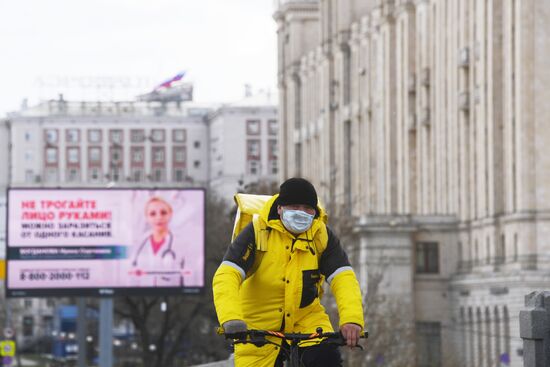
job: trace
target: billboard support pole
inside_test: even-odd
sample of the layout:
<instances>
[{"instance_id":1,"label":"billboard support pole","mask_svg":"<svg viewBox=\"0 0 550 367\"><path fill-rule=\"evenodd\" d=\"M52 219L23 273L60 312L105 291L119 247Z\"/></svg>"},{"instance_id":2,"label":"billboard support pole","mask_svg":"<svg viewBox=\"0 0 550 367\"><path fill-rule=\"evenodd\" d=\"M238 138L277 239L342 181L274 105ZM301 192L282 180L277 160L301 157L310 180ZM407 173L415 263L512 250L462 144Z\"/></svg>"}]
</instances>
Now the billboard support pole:
<instances>
[{"instance_id":1,"label":"billboard support pole","mask_svg":"<svg viewBox=\"0 0 550 367\"><path fill-rule=\"evenodd\" d=\"M86 367L87 347L86 337L87 331L86 305L86 301L84 297L79 297L77 300L78 311L77 328L78 354L78 367Z\"/></svg>"},{"instance_id":2,"label":"billboard support pole","mask_svg":"<svg viewBox=\"0 0 550 367\"><path fill-rule=\"evenodd\" d=\"M113 326L113 297L100 298L100 313L99 336L99 367L113 367L113 334L112 330Z\"/></svg>"},{"instance_id":3,"label":"billboard support pole","mask_svg":"<svg viewBox=\"0 0 550 367\"><path fill-rule=\"evenodd\" d=\"M6 305L6 309L5 312L6 312L5 316L6 318L5 327L11 328L12 324L11 323L11 303L9 298L5 298Z\"/></svg>"}]
</instances>

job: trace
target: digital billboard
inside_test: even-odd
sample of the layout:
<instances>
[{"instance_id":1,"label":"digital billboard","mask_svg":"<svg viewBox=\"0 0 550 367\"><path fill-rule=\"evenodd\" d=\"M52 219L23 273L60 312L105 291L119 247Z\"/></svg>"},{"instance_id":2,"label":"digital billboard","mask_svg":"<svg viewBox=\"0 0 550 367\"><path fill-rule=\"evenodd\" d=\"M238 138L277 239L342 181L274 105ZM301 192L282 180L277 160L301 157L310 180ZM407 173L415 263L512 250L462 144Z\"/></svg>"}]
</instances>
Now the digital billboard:
<instances>
[{"instance_id":1,"label":"digital billboard","mask_svg":"<svg viewBox=\"0 0 550 367\"><path fill-rule=\"evenodd\" d=\"M70 296L158 295L198 293L204 286L205 230L205 191L201 189L39 189L12 188L8 192L7 244L6 254L7 264L6 291L8 297L45 296Z\"/></svg>"}]
</instances>

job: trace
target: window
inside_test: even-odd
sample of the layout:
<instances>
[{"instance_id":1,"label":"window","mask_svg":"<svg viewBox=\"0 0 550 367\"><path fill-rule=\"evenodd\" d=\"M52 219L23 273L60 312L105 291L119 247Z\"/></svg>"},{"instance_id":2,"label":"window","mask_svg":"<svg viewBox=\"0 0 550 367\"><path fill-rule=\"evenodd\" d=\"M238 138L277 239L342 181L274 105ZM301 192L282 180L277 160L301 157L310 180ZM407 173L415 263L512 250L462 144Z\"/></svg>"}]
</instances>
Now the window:
<instances>
[{"instance_id":1,"label":"window","mask_svg":"<svg viewBox=\"0 0 550 367\"><path fill-rule=\"evenodd\" d=\"M122 163L122 149L120 148L111 148L111 163L113 164L117 164L117 165Z\"/></svg>"},{"instance_id":2,"label":"window","mask_svg":"<svg viewBox=\"0 0 550 367\"><path fill-rule=\"evenodd\" d=\"M164 147L153 147L153 155L152 153L153 159L153 163L160 163L160 164L164 163L165 159L165 154Z\"/></svg>"},{"instance_id":3,"label":"window","mask_svg":"<svg viewBox=\"0 0 550 367\"><path fill-rule=\"evenodd\" d=\"M248 162L248 174L254 175L258 175L259 174L260 162L258 161L253 160Z\"/></svg>"},{"instance_id":4,"label":"window","mask_svg":"<svg viewBox=\"0 0 550 367\"><path fill-rule=\"evenodd\" d=\"M67 149L67 163L70 164L78 164L80 160L79 153L79 148L73 147Z\"/></svg>"},{"instance_id":5,"label":"window","mask_svg":"<svg viewBox=\"0 0 550 367\"><path fill-rule=\"evenodd\" d=\"M194 168L199 168L200 166L200 161L196 160L195 162L194 160Z\"/></svg>"},{"instance_id":6,"label":"window","mask_svg":"<svg viewBox=\"0 0 550 367\"><path fill-rule=\"evenodd\" d=\"M273 160L269 161L269 167L270 173L274 175L278 173L278 161L276 160Z\"/></svg>"},{"instance_id":7,"label":"window","mask_svg":"<svg viewBox=\"0 0 550 367\"><path fill-rule=\"evenodd\" d=\"M116 182L120 181L121 177L122 170L118 167L114 166L116 167L111 167L110 174L110 180Z\"/></svg>"},{"instance_id":8,"label":"window","mask_svg":"<svg viewBox=\"0 0 550 367\"><path fill-rule=\"evenodd\" d=\"M269 135L277 135L278 131L278 124L277 120L268 120L268 129Z\"/></svg>"},{"instance_id":9,"label":"window","mask_svg":"<svg viewBox=\"0 0 550 367\"><path fill-rule=\"evenodd\" d=\"M102 134L101 130L97 129L90 129L92 130L88 130L88 142L93 143L100 143L102 139Z\"/></svg>"},{"instance_id":10,"label":"window","mask_svg":"<svg viewBox=\"0 0 550 367\"><path fill-rule=\"evenodd\" d=\"M132 147L131 150L131 161L134 165L137 164L139 165L143 163L144 161L144 148L142 147Z\"/></svg>"},{"instance_id":11,"label":"window","mask_svg":"<svg viewBox=\"0 0 550 367\"><path fill-rule=\"evenodd\" d=\"M45 138L46 142L50 144L54 144L57 143L58 139L58 133L57 129L47 129L45 132Z\"/></svg>"},{"instance_id":12,"label":"window","mask_svg":"<svg viewBox=\"0 0 550 367\"><path fill-rule=\"evenodd\" d=\"M196 149L200 148L200 141L195 141L194 144L194 148L198 148Z\"/></svg>"},{"instance_id":13,"label":"window","mask_svg":"<svg viewBox=\"0 0 550 367\"><path fill-rule=\"evenodd\" d=\"M89 147L88 150L88 158L89 164L100 164L101 160L101 147Z\"/></svg>"},{"instance_id":14,"label":"window","mask_svg":"<svg viewBox=\"0 0 550 367\"><path fill-rule=\"evenodd\" d=\"M44 335L51 335L54 329L54 325L53 321L54 321L52 316L47 315L42 317L43 331Z\"/></svg>"},{"instance_id":15,"label":"window","mask_svg":"<svg viewBox=\"0 0 550 367\"><path fill-rule=\"evenodd\" d=\"M123 140L123 131L119 129L112 129L114 130L110 130L110 142L113 143L118 144L122 144Z\"/></svg>"},{"instance_id":16,"label":"window","mask_svg":"<svg viewBox=\"0 0 550 367\"><path fill-rule=\"evenodd\" d=\"M441 366L441 326L439 322L417 322L416 325L417 351L417 367L437 367Z\"/></svg>"},{"instance_id":17,"label":"window","mask_svg":"<svg viewBox=\"0 0 550 367\"><path fill-rule=\"evenodd\" d=\"M151 138L153 142L164 142L165 140L165 131L161 129L153 129L151 132Z\"/></svg>"},{"instance_id":18,"label":"window","mask_svg":"<svg viewBox=\"0 0 550 367\"><path fill-rule=\"evenodd\" d=\"M420 242L416 244L416 273L430 273L434 274L439 273L439 244L436 242Z\"/></svg>"},{"instance_id":19,"label":"window","mask_svg":"<svg viewBox=\"0 0 550 367\"><path fill-rule=\"evenodd\" d=\"M80 180L80 170L73 168L66 170L66 178L67 182L76 182Z\"/></svg>"},{"instance_id":20,"label":"window","mask_svg":"<svg viewBox=\"0 0 550 367\"><path fill-rule=\"evenodd\" d=\"M349 104L351 97L351 82L352 84L351 72L352 68L351 63L351 49L348 44L344 44L341 50L343 55L343 72L342 81L343 101L345 104Z\"/></svg>"},{"instance_id":21,"label":"window","mask_svg":"<svg viewBox=\"0 0 550 367\"><path fill-rule=\"evenodd\" d=\"M145 141L145 131L142 129L132 129L130 133L131 135L131 142L134 143L141 143Z\"/></svg>"},{"instance_id":22,"label":"window","mask_svg":"<svg viewBox=\"0 0 550 367\"><path fill-rule=\"evenodd\" d=\"M89 172L89 180L92 182L98 182L100 179L100 169L97 167L92 167L94 168L90 168L88 172Z\"/></svg>"},{"instance_id":23,"label":"window","mask_svg":"<svg viewBox=\"0 0 550 367\"><path fill-rule=\"evenodd\" d=\"M260 159L260 140L248 140L247 143L247 158L250 159Z\"/></svg>"},{"instance_id":24,"label":"window","mask_svg":"<svg viewBox=\"0 0 550 367\"><path fill-rule=\"evenodd\" d=\"M153 179L155 182L159 182L164 181L164 170L158 168L153 170Z\"/></svg>"},{"instance_id":25,"label":"window","mask_svg":"<svg viewBox=\"0 0 550 367\"><path fill-rule=\"evenodd\" d=\"M45 176L44 178L45 182L49 182L50 183L59 181L58 180L58 170L54 168L47 168L45 171Z\"/></svg>"},{"instance_id":26,"label":"window","mask_svg":"<svg viewBox=\"0 0 550 367\"><path fill-rule=\"evenodd\" d=\"M27 150L25 153L25 161L29 162L33 161L34 157L33 152L32 150Z\"/></svg>"},{"instance_id":27,"label":"window","mask_svg":"<svg viewBox=\"0 0 550 367\"><path fill-rule=\"evenodd\" d=\"M34 328L34 320L33 316L24 316L22 322L23 336L28 337L33 336Z\"/></svg>"},{"instance_id":28,"label":"window","mask_svg":"<svg viewBox=\"0 0 550 367\"><path fill-rule=\"evenodd\" d=\"M143 170L141 169L133 169L132 172L132 180L135 182L139 182L143 180L144 174Z\"/></svg>"},{"instance_id":29,"label":"window","mask_svg":"<svg viewBox=\"0 0 550 367\"><path fill-rule=\"evenodd\" d=\"M77 129L67 129L66 132L66 142L69 143L78 143L80 140L80 131Z\"/></svg>"},{"instance_id":30,"label":"window","mask_svg":"<svg viewBox=\"0 0 550 367\"><path fill-rule=\"evenodd\" d=\"M34 174L33 170L27 169L25 172L25 182L28 183L33 183L34 181Z\"/></svg>"},{"instance_id":31,"label":"window","mask_svg":"<svg viewBox=\"0 0 550 367\"><path fill-rule=\"evenodd\" d=\"M32 138L32 136L30 132L28 131L26 131L24 135L25 140L26 142L30 142Z\"/></svg>"},{"instance_id":32,"label":"window","mask_svg":"<svg viewBox=\"0 0 550 367\"><path fill-rule=\"evenodd\" d=\"M183 129L176 129L172 131L172 136L173 142L185 142L186 138L186 131Z\"/></svg>"},{"instance_id":33,"label":"window","mask_svg":"<svg viewBox=\"0 0 550 367\"><path fill-rule=\"evenodd\" d=\"M173 159L174 163L178 163L180 164L185 163L186 160L185 149L184 147L174 147L173 150Z\"/></svg>"},{"instance_id":34,"label":"window","mask_svg":"<svg viewBox=\"0 0 550 367\"><path fill-rule=\"evenodd\" d=\"M260 133L260 121L258 120L247 120L246 123L247 134L252 135L259 135Z\"/></svg>"},{"instance_id":35,"label":"window","mask_svg":"<svg viewBox=\"0 0 550 367\"><path fill-rule=\"evenodd\" d=\"M57 148L46 148L46 164L52 164L50 165L57 164L58 158L58 152Z\"/></svg>"},{"instance_id":36,"label":"window","mask_svg":"<svg viewBox=\"0 0 550 367\"><path fill-rule=\"evenodd\" d=\"M296 143L295 146L295 160L296 170L298 174L299 175L302 170L302 147L301 143Z\"/></svg>"},{"instance_id":37,"label":"window","mask_svg":"<svg viewBox=\"0 0 550 367\"><path fill-rule=\"evenodd\" d=\"M177 169L173 171L174 173L174 181L179 182L183 182L184 180L184 173L183 169Z\"/></svg>"},{"instance_id":38,"label":"window","mask_svg":"<svg viewBox=\"0 0 550 367\"><path fill-rule=\"evenodd\" d=\"M276 160L278 156L278 144L277 140L272 139L268 141L269 151L269 159L272 160Z\"/></svg>"}]
</instances>

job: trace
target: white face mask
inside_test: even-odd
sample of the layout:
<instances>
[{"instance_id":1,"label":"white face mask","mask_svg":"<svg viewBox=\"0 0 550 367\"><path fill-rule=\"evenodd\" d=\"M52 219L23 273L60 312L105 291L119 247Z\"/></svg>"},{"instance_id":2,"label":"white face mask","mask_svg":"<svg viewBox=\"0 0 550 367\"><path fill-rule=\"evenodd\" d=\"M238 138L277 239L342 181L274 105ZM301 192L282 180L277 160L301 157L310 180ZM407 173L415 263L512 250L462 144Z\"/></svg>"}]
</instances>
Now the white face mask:
<instances>
[{"instance_id":1,"label":"white face mask","mask_svg":"<svg viewBox=\"0 0 550 367\"><path fill-rule=\"evenodd\" d=\"M281 219L286 229L296 234L302 233L306 231L311 227L314 217L314 215L306 213L306 212L299 210L283 209Z\"/></svg>"}]
</instances>

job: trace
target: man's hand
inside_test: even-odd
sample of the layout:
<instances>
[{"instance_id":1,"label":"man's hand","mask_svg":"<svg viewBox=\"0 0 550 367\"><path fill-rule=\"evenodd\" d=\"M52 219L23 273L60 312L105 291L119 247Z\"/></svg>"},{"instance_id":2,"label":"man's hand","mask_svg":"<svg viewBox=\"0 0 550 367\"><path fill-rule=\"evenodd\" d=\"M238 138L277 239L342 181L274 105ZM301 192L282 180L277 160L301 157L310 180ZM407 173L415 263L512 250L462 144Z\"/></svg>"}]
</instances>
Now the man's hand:
<instances>
[{"instance_id":1,"label":"man's hand","mask_svg":"<svg viewBox=\"0 0 550 367\"><path fill-rule=\"evenodd\" d=\"M348 324L343 324L340 329L342 335L345 339L348 347L352 348L352 347L356 346L359 340L362 329L359 325L352 323L346 323Z\"/></svg>"},{"instance_id":2,"label":"man's hand","mask_svg":"<svg viewBox=\"0 0 550 367\"><path fill-rule=\"evenodd\" d=\"M247 331L247 327L246 323L242 320L234 319L236 320L230 320L224 323L223 324L222 326L224 330L225 335L229 337L236 336L234 337L239 337L239 334L243 334Z\"/></svg>"}]
</instances>

